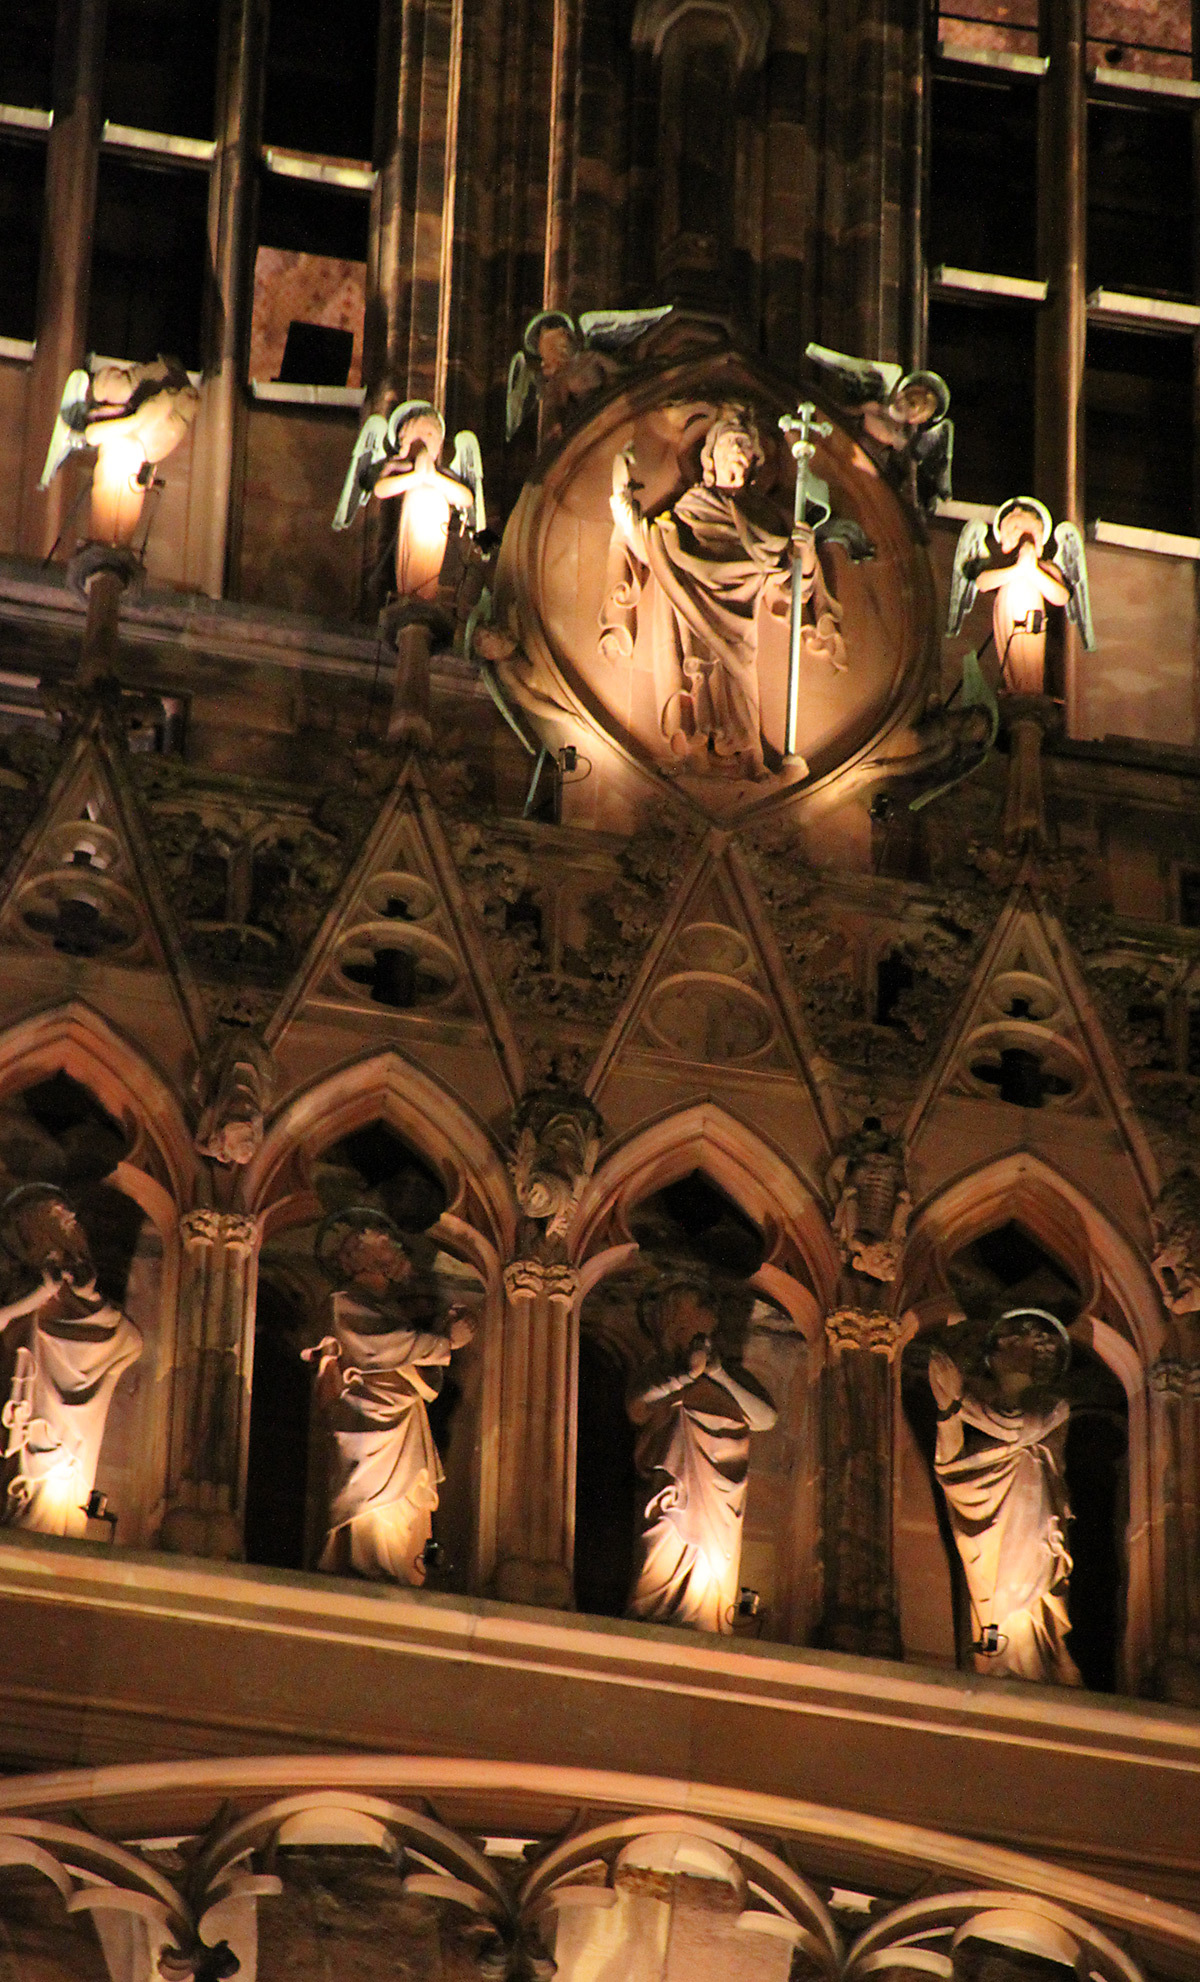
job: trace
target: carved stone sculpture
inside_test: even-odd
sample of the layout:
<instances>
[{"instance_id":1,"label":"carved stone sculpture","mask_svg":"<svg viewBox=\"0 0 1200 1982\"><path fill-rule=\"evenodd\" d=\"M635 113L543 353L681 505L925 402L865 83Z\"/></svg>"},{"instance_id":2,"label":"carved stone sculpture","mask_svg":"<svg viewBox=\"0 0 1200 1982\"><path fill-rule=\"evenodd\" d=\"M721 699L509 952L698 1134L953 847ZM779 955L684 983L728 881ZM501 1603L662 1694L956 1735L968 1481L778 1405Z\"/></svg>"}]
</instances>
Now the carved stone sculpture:
<instances>
[{"instance_id":1,"label":"carved stone sculpture","mask_svg":"<svg viewBox=\"0 0 1200 1982\"><path fill-rule=\"evenodd\" d=\"M331 1298L331 1332L303 1354L317 1365L316 1394L333 1446L328 1536L317 1566L322 1570L420 1586L425 1580L425 1555L442 1472L426 1412L454 1351L473 1339L474 1326L462 1308L452 1308L441 1322L435 1292L417 1271L399 1229L383 1213L358 1206L336 1213L319 1228L317 1257L337 1286Z\"/></svg>"},{"instance_id":2,"label":"carved stone sculpture","mask_svg":"<svg viewBox=\"0 0 1200 1982\"><path fill-rule=\"evenodd\" d=\"M831 1189L838 1192L832 1227L844 1262L851 1270L881 1284L894 1283L900 1267L912 1201L906 1186L902 1141L885 1131L879 1118L868 1115L859 1130L847 1138L829 1173Z\"/></svg>"},{"instance_id":3,"label":"carved stone sculpture","mask_svg":"<svg viewBox=\"0 0 1200 1982\"><path fill-rule=\"evenodd\" d=\"M1154 1217L1155 1249L1151 1264L1166 1310L1177 1316L1200 1313L1200 1180L1192 1170L1182 1169L1170 1178L1160 1194Z\"/></svg>"},{"instance_id":4,"label":"carved stone sculpture","mask_svg":"<svg viewBox=\"0 0 1200 1982\"><path fill-rule=\"evenodd\" d=\"M806 657L843 670L846 664L840 609L825 580L814 531L806 525L792 529L752 491L752 480L765 455L753 416L744 406L723 406L707 431L701 455L702 481L686 489L668 512L648 518L638 502L629 453L615 457L611 505L615 530L633 566L632 574L617 570L610 557L608 601L602 622L629 638L638 610L629 603L650 576L655 580L655 670L662 733L679 760L700 758L708 768L756 781L765 777L758 667L758 608L785 620L792 608L792 562L798 559L802 572L803 649Z\"/></svg>"},{"instance_id":5,"label":"carved stone sculpture","mask_svg":"<svg viewBox=\"0 0 1200 1982\"><path fill-rule=\"evenodd\" d=\"M643 1310L657 1344L653 1355L631 1380L627 1398L629 1414L640 1433L634 1458L645 1487L628 1615L633 1618L722 1633L731 1633L738 1597L742 1532L751 1433L770 1430L777 1416L773 1402L745 1371L727 1369L715 1343L711 1297L692 1275L670 1279L647 1299Z\"/></svg>"},{"instance_id":6,"label":"carved stone sculpture","mask_svg":"<svg viewBox=\"0 0 1200 1982\"><path fill-rule=\"evenodd\" d=\"M930 1358L929 1379L940 1412L934 1468L944 1493L969 1592L975 1668L980 1672L1064 1685L1083 1683L1065 1644L1069 1627L1067 1597L1072 1561L1064 1533L1070 1513L1062 1469L1070 1405L1058 1390L1069 1355L1069 1341L1060 1323L1045 1311L1030 1309L1005 1313L990 1331L986 1361L989 1380L968 1382L952 1357L937 1349Z\"/></svg>"},{"instance_id":7,"label":"carved stone sculpture","mask_svg":"<svg viewBox=\"0 0 1200 1982\"><path fill-rule=\"evenodd\" d=\"M429 401L405 401L386 418L379 414L368 417L359 434L332 525L337 530L345 529L370 498L400 500L395 557L396 592L401 600L435 600L454 513L460 515L464 531L472 535L484 529L485 517L481 451L476 436L467 429L457 433L450 467L440 465L446 433L444 418Z\"/></svg>"},{"instance_id":8,"label":"carved stone sculpture","mask_svg":"<svg viewBox=\"0 0 1200 1982\"><path fill-rule=\"evenodd\" d=\"M153 364L106 365L73 371L66 382L39 487L45 489L73 450L90 447L97 450L92 489L91 534L95 541L123 547L132 543L155 469L183 442L199 407L199 393L178 361L160 358Z\"/></svg>"},{"instance_id":9,"label":"carved stone sculpture","mask_svg":"<svg viewBox=\"0 0 1200 1982\"><path fill-rule=\"evenodd\" d=\"M950 394L945 381L936 373L921 370L905 374L900 364L860 359L810 342L805 355L828 377L856 420L862 445L892 482L904 489L923 511L931 511L939 499L950 499L954 425L948 417Z\"/></svg>"},{"instance_id":10,"label":"carved stone sculpture","mask_svg":"<svg viewBox=\"0 0 1200 1982\"><path fill-rule=\"evenodd\" d=\"M1039 696L1043 694L1048 608L1064 608L1089 650L1095 647L1084 546L1078 530L1068 521L1053 529L1049 513L1036 498L1022 496L1008 500L998 509L990 527L980 520L969 521L960 533L952 573L947 633L957 635L979 591L994 592L993 635L1003 686L1016 694Z\"/></svg>"},{"instance_id":11,"label":"carved stone sculpture","mask_svg":"<svg viewBox=\"0 0 1200 1982\"><path fill-rule=\"evenodd\" d=\"M207 1097L197 1129L195 1144L197 1152L223 1167L242 1166L252 1161L262 1144L265 1113L270 1103L274 1077L270 1056L256 1038L247 1031L229 1031L214 1050L207 1085Z\"/></svg>"},{"instance_id":12,"label":"carved stone sculpture","mask_svg":"<svg viewBox=\"0 0 1200 1982\"><path fill-rule=\"evenodd\" d=\"M585 311L577 321L564 311L541 311L526 327L521 349L513 355L508 372L506 412L506 437L512 441L524 421L533 395L540 402L543 441L559 434L573 404L591 396L621 372L620 354L630 349L645 332L670 312L670 304L645 310Z\"/></svg>"},{"instance_id":13,"label":"carved stone sculpture","mask_svg":"<svg viewBox=\"0 0 1200 1982\"><path fill-rule=\"evenodd\" d=\"M594 1170L603 1130L600 1115L587 1096L571 1088L551 1087L535 1090L524 1097L514 1114L509 1161L516 1196L525 1218L518 1246L523 1257L549 1261L563 1257L562 1243L583 1187Z\"/></svg>"},{"instance_id":14,"label":"carved stone sculpture","mask_svg":"<svg viewBox=\"0 0 1200 1982\"><path fill-rule=\"evenodd\" d=\"M34 1289L0 1309L0 1347L11 1370L6 1401L0 1407L0 1427L6 1435L0 1474L5 1484L0 1524L56 1535L83 1536L110 1404L119 1378L141 1356L141 1333L122 1311L99 1292L86 1236L62 1193L53 1185L29 1184L12 1193L0 1209L4 1243L23 1266L41 1275Z\"/></svg>"}]
</instances>

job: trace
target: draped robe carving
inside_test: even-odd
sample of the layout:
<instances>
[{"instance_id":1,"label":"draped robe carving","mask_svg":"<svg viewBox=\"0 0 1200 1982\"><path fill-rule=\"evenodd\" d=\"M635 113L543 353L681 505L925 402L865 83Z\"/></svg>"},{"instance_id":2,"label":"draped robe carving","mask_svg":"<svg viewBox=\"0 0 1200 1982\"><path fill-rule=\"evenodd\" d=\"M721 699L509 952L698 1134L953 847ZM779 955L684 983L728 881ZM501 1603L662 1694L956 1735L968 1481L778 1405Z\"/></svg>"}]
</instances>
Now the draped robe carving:
<instances>
[{"instance_id":1,"label":"draped robe carving","mask_svg":"<svg viewBox=\"0 0 1200 1982\"><path fill-rule=\"evenodd\" d=\"M970 1596L977 1670L1069 1686L1083 1683L1065 1642L1070 1625L1066 1601L1072 1564L1065 1533L1070 1514L1063 1469L1069 1403L1026 1382L1025 1389L993 1400L970 1394L952 1358L937 1350L930 1360L930 1380L941 1411L935 1456L935 1473L943 1489ZM994 1634L995 1649L988 1650L989 1630Z\"/></svg>"}]
</instances>

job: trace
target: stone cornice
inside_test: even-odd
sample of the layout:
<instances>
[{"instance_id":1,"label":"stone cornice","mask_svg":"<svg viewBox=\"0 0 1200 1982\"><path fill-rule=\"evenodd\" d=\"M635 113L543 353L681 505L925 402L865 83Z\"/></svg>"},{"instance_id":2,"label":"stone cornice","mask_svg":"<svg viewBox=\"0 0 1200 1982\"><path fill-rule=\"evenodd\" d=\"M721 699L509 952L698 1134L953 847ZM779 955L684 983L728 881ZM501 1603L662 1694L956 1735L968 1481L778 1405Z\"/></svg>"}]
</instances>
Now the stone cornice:
<instances>
[{"instance_id":1,"label":"stone cornice","mask_svg":"<svg viewBox=\"0 0 1200 1982\"><path fill-rule=\"evenodd\" d=\"M1172 1883L1200 1878L1200 1716L1168 1707L759 1642L713 1640L687 1632L281 1571L189 1561L10 1533L0 1540L0 1753L11 1768L159 1761L303 1748L362 1752L418 1742L429 1751L564 1768L607 1769L614 1762L649 1775L695 1776L733 1792L808 1797L890 1820L929 1825L984 1841Z\"/></svg>"}]
</instances>

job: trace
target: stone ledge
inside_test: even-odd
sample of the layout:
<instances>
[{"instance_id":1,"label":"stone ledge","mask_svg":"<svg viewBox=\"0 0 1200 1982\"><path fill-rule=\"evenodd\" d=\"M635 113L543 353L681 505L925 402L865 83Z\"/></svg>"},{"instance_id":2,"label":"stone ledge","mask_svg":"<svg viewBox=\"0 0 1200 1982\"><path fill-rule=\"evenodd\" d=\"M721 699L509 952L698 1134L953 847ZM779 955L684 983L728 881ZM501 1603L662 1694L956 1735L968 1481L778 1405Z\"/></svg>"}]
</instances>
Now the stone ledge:
<instances>
[{"instance_id":1,"label":"stone ledge","mask_svg":"<svg viewBox=\"0 0 1200 1982\"><path fill-rule=\"evenodd\" d=\"M664 1629L458 1597L12 1535L0 1540L0 1750L11 1768L96 1765L303 1750L397 1750L664 1775L835 1804L1023 1849L1186 1884L1200 1873L1200 1717L1182 1710L769 1644L711 1641Z\"/></svg>"}]
</instances>

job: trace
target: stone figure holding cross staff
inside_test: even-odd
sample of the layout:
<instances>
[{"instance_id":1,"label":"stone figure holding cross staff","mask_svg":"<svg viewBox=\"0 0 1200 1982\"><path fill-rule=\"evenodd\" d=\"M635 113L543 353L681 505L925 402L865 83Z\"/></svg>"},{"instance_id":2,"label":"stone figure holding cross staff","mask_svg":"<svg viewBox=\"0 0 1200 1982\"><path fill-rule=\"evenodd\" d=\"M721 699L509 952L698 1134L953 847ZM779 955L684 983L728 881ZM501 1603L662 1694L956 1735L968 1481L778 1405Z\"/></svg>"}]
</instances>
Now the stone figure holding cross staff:
<instances>
[{"instance_id":1,"label":"stone figure holding cross staff","mask_svg":"<svg viewBox=\"0 0 1200 1982\"><path fill-rule=\"evenodd\" d=\"M653 576L654 662L662 731L674 757L728 776L759 782L770 774L764 762L758 656L758 609L785 619L797 598L802 618L801 643L806 660L820 660L840 671L846 667L840 608L828 585L818 556L817 531L803 518L789 530L752 485L765 456L755 418L747 406L722 405L706 432L701 453L702 480L685 489L669 510L649 518L638 503L633 461L628 450L615 458L611 504L615 530L632 562L630 593L637 598Z\"/></svg>"}]
</instances>

